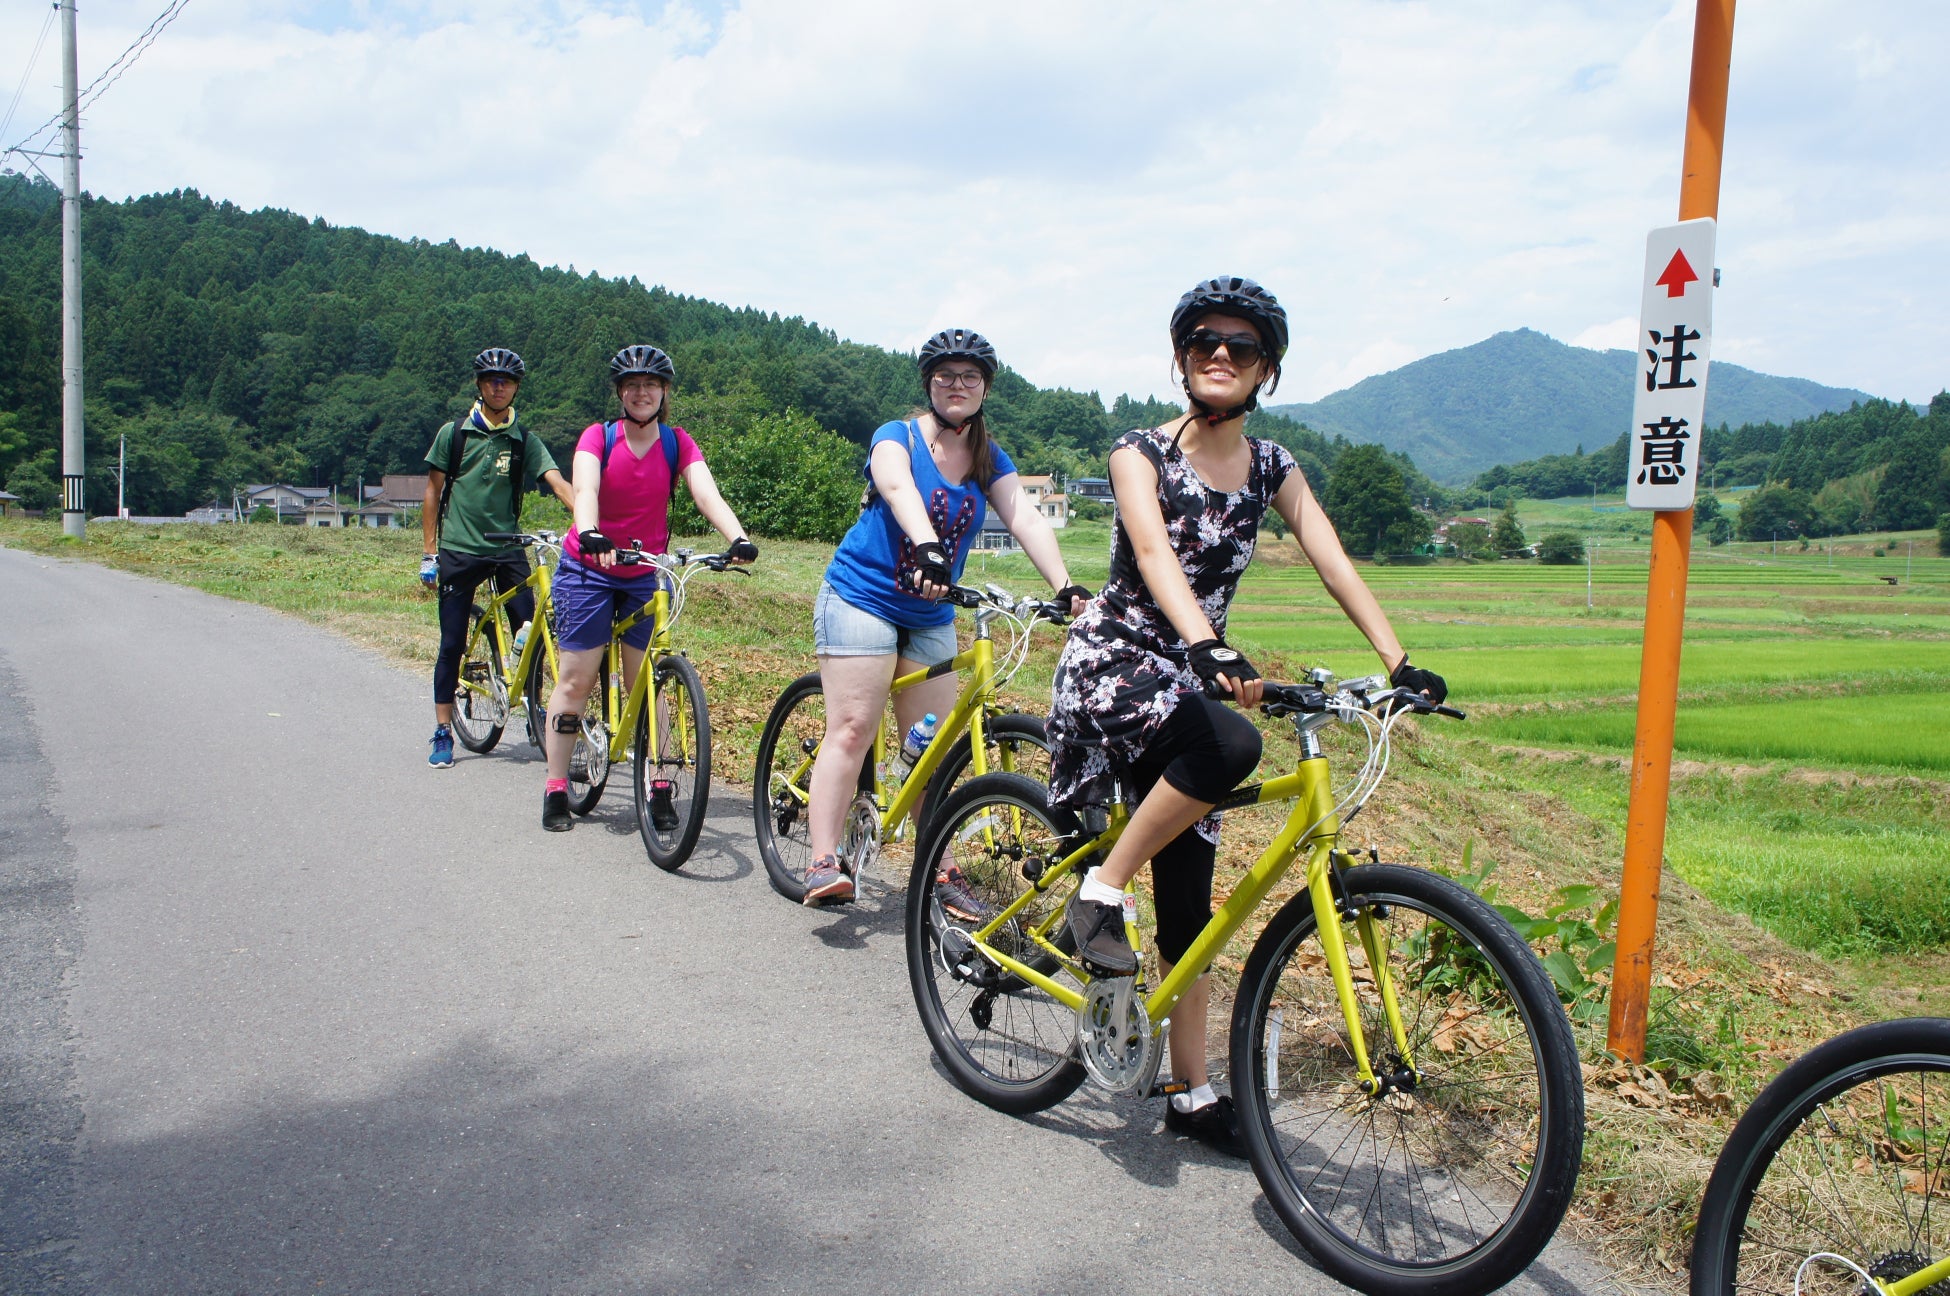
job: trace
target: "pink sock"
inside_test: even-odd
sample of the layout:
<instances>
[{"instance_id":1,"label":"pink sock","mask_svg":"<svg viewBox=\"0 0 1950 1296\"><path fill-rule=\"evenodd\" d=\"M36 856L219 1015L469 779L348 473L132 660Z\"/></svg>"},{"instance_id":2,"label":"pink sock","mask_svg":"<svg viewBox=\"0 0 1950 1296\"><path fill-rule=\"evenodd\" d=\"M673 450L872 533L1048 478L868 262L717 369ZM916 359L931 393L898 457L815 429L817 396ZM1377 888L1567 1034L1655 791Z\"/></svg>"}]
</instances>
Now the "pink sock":
<instances>
[{"instance_id":1,"label":"pink sock","mask_svg":"<svg viewBox=\"0 0 1950 1296\"><path fill-rule=\"evenodd\" d=\"M568 780L564 778L551 778L546 780L545 793L565 792L568 790Z\"/></svg>"}]
</instances>

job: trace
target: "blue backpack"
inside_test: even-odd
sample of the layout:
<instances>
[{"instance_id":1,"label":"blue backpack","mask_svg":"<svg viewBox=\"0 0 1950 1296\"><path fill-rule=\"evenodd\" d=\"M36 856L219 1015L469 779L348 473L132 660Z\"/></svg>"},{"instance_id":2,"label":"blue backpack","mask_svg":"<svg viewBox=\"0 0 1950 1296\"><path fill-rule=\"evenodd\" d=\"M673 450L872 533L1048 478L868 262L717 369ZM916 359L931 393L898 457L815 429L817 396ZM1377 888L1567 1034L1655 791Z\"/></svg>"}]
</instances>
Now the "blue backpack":
<instances>
[{"instance_id":1,"label":"blue backpack","mask_svg":"<svg viewBox=\"0 0 1950 1296\"><path fill-rule=\"evenodd\" d=\"M679 447L674 430L668 425L660 422L659 427L661 443L668 470L673 497L678 474ZM604 447L601 461L603 469L606 474L612 452L620 436L618 421L609 421L604 424Z\"/></svg>"}]
</instances>

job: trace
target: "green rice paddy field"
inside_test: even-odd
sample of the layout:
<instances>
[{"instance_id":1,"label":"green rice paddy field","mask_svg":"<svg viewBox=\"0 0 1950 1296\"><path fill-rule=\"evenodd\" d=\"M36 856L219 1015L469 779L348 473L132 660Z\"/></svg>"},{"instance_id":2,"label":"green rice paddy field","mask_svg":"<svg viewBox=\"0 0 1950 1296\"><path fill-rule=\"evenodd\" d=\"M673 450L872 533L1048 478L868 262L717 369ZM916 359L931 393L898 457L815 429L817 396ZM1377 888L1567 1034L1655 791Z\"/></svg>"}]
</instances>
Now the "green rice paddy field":
<instances>
[{"instance_id":1,"label":"green rice paddy field","mask_svg":"<svg viewBox=\"0 0 1950 1296\"><path fill-rule=\"evenodd\" d=\"M1832 956L1950 952L1950 561L1937 556L1932 533L1852 538L1834 551L1740 544L1694 550L1675 750L1685 775L1675 785L1666 849L1671 866L1718 903L1747 914L1793 943ZM1541 567L1532 562L1363 568L1415 659L1446 675L1456 704L1471 713L1465 745L1527 761L1524 772L1600 820L1622 824L1627 797L1625 765L1633 740L1648 555L1642 538L1606 536L1587 580L1586 567ZM1291 653L1350 674L1374 670L1374 657L1303 565L1269 571L1242 588L1229 637L1241 645Z\"/></svg>"}]
</instances>

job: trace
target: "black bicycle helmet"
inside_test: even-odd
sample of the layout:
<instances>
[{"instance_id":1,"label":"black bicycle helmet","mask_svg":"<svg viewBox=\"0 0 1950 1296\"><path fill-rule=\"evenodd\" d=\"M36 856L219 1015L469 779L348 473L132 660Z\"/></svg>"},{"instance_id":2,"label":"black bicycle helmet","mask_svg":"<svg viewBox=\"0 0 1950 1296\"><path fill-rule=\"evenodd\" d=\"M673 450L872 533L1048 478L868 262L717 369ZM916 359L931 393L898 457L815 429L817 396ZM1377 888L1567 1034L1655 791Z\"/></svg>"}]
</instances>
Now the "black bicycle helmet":
<instances>
[{"instance_id":1,"label":"black bicycle helmet","mask_svg":"<svg viewBox=\"0 0 1950 1296\"><path fill-rule=\"evenodd\" d=\"M1286 312L1274 296L1253 280L1236 276L1226 276L1206 280L1184 294L1171 315L1170 332L1174 350L1181 349L1202 315L1216 311L1235 315L1251 320L1276 365L1282 359L1289 345L1289 330Z\"/></svg>"},{"instance_id":2,"label":"black bicycle helmet","mask_svg":"<svg viewBox=\"0 0 1950 1296\"><path fill-rule=\"evenodd\" d=\"M618 351L608 365L612 384L620 384L626 377L642 375L659 378L674 386L675 380L674 366L666 353L653 345L639 344L626 347Z\"/></svg>"},{"instance_id":3,"label":"black bicycle helmet","mask_svg":"<svg viewBox=\"0 0 1950 1296\"><path fill-rule=\"evenodd\" d=\"M525 375L525 366L520 356L511 350L498 347L491 347L480 352L472 362L477 378L495 374L509 376L519 382Z\"/></svg>"},{"instance_id":4,"label":"black bicycle helmet","mask_svg":"<svg viewBox=\"0 0 1950 1296\"><path fill-rule=\"evenodd\" d=\"M936 366L950 359L963 359L973 362L981 368L987 381L992 382L999 368L999 363L993 346L980 334L972 330L954 328L938 332L920 348L919 364L923 380L927 380Z\"/></svg>"}]
</instances>

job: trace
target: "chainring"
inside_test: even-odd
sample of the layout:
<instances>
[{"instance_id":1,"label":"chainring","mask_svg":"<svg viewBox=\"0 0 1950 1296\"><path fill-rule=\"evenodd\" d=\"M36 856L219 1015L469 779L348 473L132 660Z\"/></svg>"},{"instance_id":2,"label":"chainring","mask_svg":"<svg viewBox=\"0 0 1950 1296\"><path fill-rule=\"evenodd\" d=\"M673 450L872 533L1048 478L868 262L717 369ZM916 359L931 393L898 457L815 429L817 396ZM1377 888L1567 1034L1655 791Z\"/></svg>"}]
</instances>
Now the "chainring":
<instances>
[{"instance_id":1,"label":"chainring","mask_svg":"<svg viewBox=\"0 0 1950 1296\"><path fill-rule=\"evenodd\" d=\"M1079 1055L1090 1077L1100 1086L1113 1092L1125 1092L1148 1086L1157 1073L1162 1051L1132 977L1094 979L1084 994L1084 1001L1078 1012L1077 1042Z\"/></svg>"},{"instance_id":2,"label":"chainring","mask_svg":"<svg viewBox=\"0 0 1950 1296\"><path fill-rule=\"evenodd\" d=\"M575 757L581 757L585 781L593 787L606 781L610 765L610 736L606 722L593 721L585 717L582 724L582 733L577 748L572 754L572 765Z\"/></svg>"}]
</instances>

